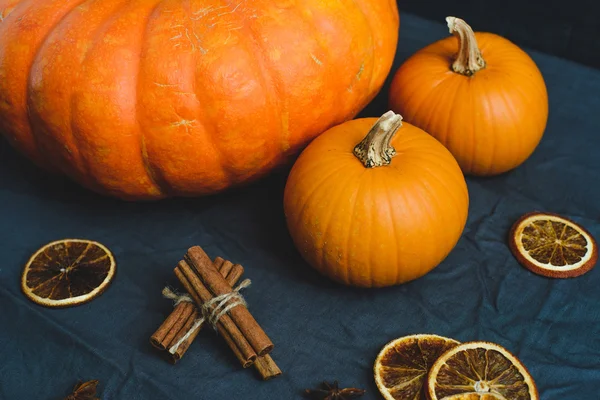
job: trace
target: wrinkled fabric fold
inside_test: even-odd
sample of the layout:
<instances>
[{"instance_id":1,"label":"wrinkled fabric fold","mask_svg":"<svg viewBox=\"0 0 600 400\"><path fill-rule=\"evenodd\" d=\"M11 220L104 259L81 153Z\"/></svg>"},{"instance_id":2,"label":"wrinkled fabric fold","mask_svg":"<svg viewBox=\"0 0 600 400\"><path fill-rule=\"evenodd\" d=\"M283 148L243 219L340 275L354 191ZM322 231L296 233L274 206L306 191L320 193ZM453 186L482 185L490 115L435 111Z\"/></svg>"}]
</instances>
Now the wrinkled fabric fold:
<instances>
[{"instance_id":1,"label":"wrinkled fabric fold","mask_svg":"<svg viewBox=\"0 0 600 400\"><path fill-rule=\"evenodd\" d=\"M514 171L492 178L467 178L471 202L467 226L457 246L440 265L425 277L401 286L375 290L353 289L332 283L309 267L295 250L287 231L281 205L287 169L247 187L207 198L189 198L134 204L101 197L31 166L4 141L0 141L0 360L0 399L54 399L64 397L78 380L99 379L98 395L103 399L287 399L300 397L302 390L325 380L368 390L365 399L378 399L371 368L380 349L391 340L411 333L435 333L462 341L483 340L499 343L519 357L535 378L542 399L600 399L600 267L576 279L553 280L533 274L519 265L506 244L510 227L522 214L535 210L560 213L583 225L600 240L600 71L557 58L530 51L545 78L550 98L550 116L546 133L532 157ZM222 339L211 330L203 330L177 366L168 365L147 340L173 307L159 295L166 284L180 290L172 271L188 248L200 244L211 257L221 256L246 267L245 276L254 282L243 294L254 317L276 345L272 354L285 375L263 384L250 370L243 370ZM113 251L117 261L116 277L105 293L88 304L66 309L45 309L28 301L19 289L20 274L28 257L46 242L67 237L99 240ZM394 69L418 48L448 35L444 25L404 14ZM374 117L386 111L389 83L361 115Z\"/></svg>"}]
</instances>

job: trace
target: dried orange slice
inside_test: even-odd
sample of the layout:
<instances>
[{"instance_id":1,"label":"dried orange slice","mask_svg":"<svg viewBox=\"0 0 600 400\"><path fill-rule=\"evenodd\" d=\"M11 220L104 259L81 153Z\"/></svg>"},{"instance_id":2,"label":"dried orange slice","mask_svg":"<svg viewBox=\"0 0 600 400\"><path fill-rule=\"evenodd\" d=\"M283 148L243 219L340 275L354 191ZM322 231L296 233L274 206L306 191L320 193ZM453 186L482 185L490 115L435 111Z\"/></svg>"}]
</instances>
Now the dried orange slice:
<instances>
[{"instance_id":1,"label":"dried orange slice","mask_svg":"<svg viewBox=\"0 0 600 400\"><path fill-rule=\"evenodd\" d=\"M432 334L416 334L399 338L385 345L377 357L374 366L375 381L383 397L388 400L418 400L422 398L425 392L424 387L429 369L438 357L447 350L458 345L459 341Z\"/></svg>"},{"instance_id":2,"label":"dried orange slice","mask_svg":"<svg viewBox=\"0 0 600 400\"><path fill-rule=\"evenodd\" d=\"M50 307L66 307L78 305L89 301L101 294L110 283L115 273L116 265L113 255L105 246L97 242L79 239L65 239L47 244L34 253L26 264L22 275L21 286L22 290L28 298L39 304Z\"/></svg>"},{"instance_id":3,"label":"dried orange slice","mask_svg":"<svg viewBox=\"0 0 600 400\"><path fill-rule=\"evenodd\" d=\"M534 212L524 215L512 227L509 238L509 245L514 255L523 266L533 272L547 277L560 278L576 277L585 273L592 269L597 261L598 255L596 242L589 232L571 220L555 214Z\"/></svg>"},{"instance_id":4,"label":"dried orange slice","mask_svg":"<svg viewBox=\"0 0 600 400\"><path fill-rule=\"evenodd\" d=\"M449 350L440 356L431 367L427 381L427 395L430 400L539 400L538 393L534 381L525 367L514 355L504 348L496 344L487 342L468 342L459 345Z\"/></svg>"}]
</instances>

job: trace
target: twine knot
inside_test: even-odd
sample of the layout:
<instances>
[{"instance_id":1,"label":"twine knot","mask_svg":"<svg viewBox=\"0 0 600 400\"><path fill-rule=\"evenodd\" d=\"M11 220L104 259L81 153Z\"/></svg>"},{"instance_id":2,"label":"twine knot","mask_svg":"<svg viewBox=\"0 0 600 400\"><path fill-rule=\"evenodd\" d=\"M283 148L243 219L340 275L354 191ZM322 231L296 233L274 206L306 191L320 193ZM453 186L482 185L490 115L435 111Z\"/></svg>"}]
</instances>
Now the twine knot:
<instances>
[{"instance_id":1,"label":"twine knot","mask_svg":"<svg viewBox=\"0 0 600 400\"><path fill-rule=\"evenodd\" d=\"M243 296L239 292L251 285L250 279L245 279L230 292L213 298L202 305L202 310L203 318L207 320L216 331L216 326L220 318L230 310L239 305L248 306Z\"/></svg>"},{"instance_id":2,"label":"twine knot","mask_svg":"<svg viewBox=\"0 0 600 400\"><path fill-rule=\"evenodd\" d=\"M247 307L247 304L240 291L251 285L251 279L245 279L230 292L213 298L203 304L200 308L202 316L196 319L189 331L172 346L169 350L170 354L175 354L180 345L188 339L207 320L216 331L218 320L230 310L239 305ZM175 301L175 306L184 301L189 302L193 301L188 294L179 295L166 286L163 290L163 296Z\"/></svg>"}]
</instances>

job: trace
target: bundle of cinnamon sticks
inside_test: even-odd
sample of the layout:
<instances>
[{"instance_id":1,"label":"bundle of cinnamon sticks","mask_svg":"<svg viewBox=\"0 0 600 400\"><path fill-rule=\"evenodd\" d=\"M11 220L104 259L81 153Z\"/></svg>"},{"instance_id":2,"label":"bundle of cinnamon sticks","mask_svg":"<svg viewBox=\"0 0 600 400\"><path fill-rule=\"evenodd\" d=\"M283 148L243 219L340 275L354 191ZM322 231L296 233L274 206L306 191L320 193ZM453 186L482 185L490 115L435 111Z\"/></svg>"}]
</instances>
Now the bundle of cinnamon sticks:
<instances>
[{"instance_id":1,"label":"bundle of cinnamon sticks","mask_svg":"<svg viewBox=\"0 0 600 400\"><path fill-rule=\"evenodd\" d=\"M152 336L150 342L158 349L168 351L171 360L174 364L183 356L204 325L211 322L244 367L254 366L263 380L271 379L281 374L281 371L268 353L273 349L273 344L246 307L243 299L234 288L245 271L241 265L232 263L219 257L212 261L199 245L189 249L174 271L178 279L190 297L179 298L174 310ZM204 321L207 316L213 321ZM204 307L205 313L200 311Z\"/></svg>"}]
</instances>

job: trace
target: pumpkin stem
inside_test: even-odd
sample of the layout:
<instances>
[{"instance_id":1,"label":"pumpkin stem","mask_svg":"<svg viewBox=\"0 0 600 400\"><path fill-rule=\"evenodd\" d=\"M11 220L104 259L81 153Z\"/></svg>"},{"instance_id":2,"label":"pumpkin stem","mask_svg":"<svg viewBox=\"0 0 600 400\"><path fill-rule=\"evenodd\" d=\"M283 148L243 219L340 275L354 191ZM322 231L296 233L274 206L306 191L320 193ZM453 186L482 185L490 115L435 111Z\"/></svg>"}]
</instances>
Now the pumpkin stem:
<instances>
[{"instance_id":1,"label":"pumpkin stem","mask_svg":"<svg viewBox=\"0 0 600 400\"><path fill-rule=\"evenodd\" d=\"M452 66L453 71L467 76L471 76L486 66L486 63L482 56L476 40L475 35L471 27L462 19L454 17L447 17L446 19L450 32L459 39L459 50L456 58Z\"/></svg>"},{"instance_id":2,"label":"pumpkin stem","mask_svg":"<svg viewBox=\"0 0 600 400\"><path fill-rule=\"evenodd\" d=\"M354 148L354 154L363 164L366 168L372 168L390 164L392 157L396 156L396 150L390 145L391 140L395 134L402 125L402 116L396 114L392 111L388 111L381 117L378 120L370 130L366 137Z\"/></svg>"}]
</instances>

